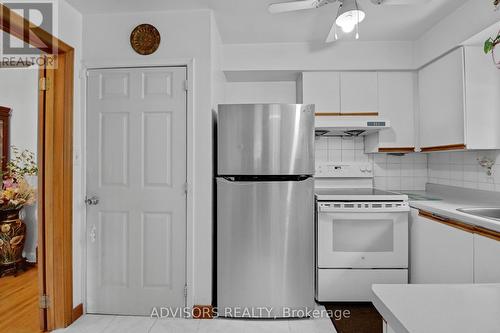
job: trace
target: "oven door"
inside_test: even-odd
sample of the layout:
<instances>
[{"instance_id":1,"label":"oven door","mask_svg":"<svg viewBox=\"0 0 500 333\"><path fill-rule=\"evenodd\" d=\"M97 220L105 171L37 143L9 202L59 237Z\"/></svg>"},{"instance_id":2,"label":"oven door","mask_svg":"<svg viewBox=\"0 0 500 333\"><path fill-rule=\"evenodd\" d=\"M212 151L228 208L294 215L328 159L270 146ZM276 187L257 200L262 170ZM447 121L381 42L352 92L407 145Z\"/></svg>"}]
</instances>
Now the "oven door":
<instances>
[{"instance_id":1,"label":"oven door","mask_svg":"<svg viewBox=\"0 0 500 333\"><path fill-rule=\"evenodd\" d=\"M317 244L318 248L317 256L319 268L408 268L408 215L409 207L405 206L384 210L384 208L361 208L353 209L333 208L333 204L319 203L318 208Z\"/></svg>"}]
</instances>

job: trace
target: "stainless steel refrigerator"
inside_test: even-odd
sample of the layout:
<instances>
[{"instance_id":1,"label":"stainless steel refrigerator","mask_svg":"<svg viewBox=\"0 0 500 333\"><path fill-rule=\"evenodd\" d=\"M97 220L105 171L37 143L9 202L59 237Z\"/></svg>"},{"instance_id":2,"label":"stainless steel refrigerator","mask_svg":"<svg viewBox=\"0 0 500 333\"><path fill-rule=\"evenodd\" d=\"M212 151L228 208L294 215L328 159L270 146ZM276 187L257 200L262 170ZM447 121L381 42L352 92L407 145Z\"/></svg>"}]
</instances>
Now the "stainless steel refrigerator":
<instances>
[{"instance_id":1,"label":"stainless steel refrigerator","mask_svg":"<svg viewBox=\"0 0 500 333\"><path fill-rule=\"evenodd\" d=\"M278 104L243 104L239 105L219 105L217 129L217 306L219 315L229 317L301 317L307 315L306 311L314 308L314 179L314 105Z\"/></svg>"}]
</instances>

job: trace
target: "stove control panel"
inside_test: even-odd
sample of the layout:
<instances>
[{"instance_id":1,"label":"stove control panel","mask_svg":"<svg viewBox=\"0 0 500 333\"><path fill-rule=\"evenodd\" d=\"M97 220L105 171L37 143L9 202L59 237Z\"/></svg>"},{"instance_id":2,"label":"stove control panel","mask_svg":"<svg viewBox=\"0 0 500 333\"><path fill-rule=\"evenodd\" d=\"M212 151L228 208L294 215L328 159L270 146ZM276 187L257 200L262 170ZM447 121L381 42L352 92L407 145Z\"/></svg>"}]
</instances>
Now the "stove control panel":
<instances>
[{"instance_id":1,"label":"stove control panel","mask_svg":"<svg viewBox=\"0 0 500 333\"><path fill-rule=\"evenodd\" d=\"M323 163L317 163L316 168L315 177L318 178L373 178L373 171L371 163L356 163L328 162Z\"/></svg>"}]
</instances>

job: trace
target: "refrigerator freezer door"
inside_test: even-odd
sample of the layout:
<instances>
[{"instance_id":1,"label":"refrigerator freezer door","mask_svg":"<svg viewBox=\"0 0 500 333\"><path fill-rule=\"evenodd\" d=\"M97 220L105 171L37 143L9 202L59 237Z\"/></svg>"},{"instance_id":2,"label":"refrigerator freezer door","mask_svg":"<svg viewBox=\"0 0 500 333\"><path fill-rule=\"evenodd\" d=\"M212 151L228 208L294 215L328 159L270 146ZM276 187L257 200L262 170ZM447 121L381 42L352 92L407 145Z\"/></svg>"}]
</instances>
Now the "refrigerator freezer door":
<instances>
[{"instance_id":1,"label":"refrigerator freezer door","mask_svg":"<svg viewBox=\"0 0 500 333\"><path fill-rule=\"evenodd\" d=\"M314 175L314 105L278 104L243 104L241 105L219 105L218 120L218 175Z\"/></svg>"},{"instance_id":2,"label":"refrigerator freezer door","mask_svg":"<svg viewBox=\"0 0 500 333\"><path fill-rule=\"evenodd\" d=\"M219 315L230 317L286 317L290 316L297 317L306 315L303 311L314 308L314 255L313 251L314 227L314 208L313 179L309 178L303 181L263 182L232 182L218 177L217 184L218 197L217 238L217 298ZM242 313L247 309L247 314Z\"/></svg>"}]
</instances>

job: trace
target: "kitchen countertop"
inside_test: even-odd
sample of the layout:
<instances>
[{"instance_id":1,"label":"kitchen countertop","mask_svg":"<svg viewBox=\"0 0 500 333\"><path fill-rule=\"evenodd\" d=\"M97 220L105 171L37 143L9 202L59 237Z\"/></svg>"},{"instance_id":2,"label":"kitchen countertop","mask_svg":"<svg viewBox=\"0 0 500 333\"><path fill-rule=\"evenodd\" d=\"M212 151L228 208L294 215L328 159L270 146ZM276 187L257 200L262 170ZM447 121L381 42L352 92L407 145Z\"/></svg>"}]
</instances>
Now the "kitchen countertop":
<instances>
[{"instance_id":1,"label":"kitchen countertop","mask_svg":"<svg viewBox=\"0 0 500 333\"><path fill-rule=\"evenodd\" d=\"M441 216L469 224L500 232L500 221L476 216L457 211L457 208L476 207L500 207L500 193L466 189L441 185L427 184L427 191L402 191L400 192L410 194L410 207L420 209ZM428 197L433 200L411 200L411 193L419 197Z\"/></svg>"},{"instance_id":2,"label":"kitchen countertop","mask_svg":"<svg viewBox=\"0 0 500 333\"><path fill-rule=\"evenodd\" d=\"M445 333L498 333L500 329L500 284L480 284L446 285L417 284L413 285L372 285L373 294L372 299L374 305L395 333L430 333L434 332Z\"/></svg>"}]
</instances>

